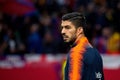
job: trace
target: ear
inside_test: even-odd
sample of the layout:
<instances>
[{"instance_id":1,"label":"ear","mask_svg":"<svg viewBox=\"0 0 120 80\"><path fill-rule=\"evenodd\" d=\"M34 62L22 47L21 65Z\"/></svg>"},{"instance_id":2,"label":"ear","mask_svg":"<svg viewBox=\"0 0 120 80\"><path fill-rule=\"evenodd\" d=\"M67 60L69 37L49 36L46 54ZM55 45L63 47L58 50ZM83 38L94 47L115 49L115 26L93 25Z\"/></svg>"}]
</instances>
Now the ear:
<instances>
[{"instance_id":1,"label":"ear","mask_svg":"<svg viewBox=\"0 0 120 80\"><path fill-rule=\"evenodd\" d=\"M83 33L83 28L82 27L78 27L77 30L77 35L81 35L79 34Z\"/></svg>"}]
</instances>

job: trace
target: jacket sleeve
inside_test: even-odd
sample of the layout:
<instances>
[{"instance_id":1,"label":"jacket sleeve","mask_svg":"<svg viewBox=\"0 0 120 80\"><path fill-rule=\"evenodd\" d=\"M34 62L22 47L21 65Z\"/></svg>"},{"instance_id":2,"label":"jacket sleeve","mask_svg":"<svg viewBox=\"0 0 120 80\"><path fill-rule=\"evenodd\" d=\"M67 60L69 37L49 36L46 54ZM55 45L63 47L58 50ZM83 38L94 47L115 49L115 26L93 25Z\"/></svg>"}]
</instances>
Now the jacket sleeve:
<instances>
[{"instance_id":1,"label":"jacket sleeve","mask_svg":"<svg viewBox=\"0 0 120 80\"><path fill-rule=\"evenodd\" d=\"M94 51L90 51L87 53L86 53L84 61L84 67L82 77L83 75L82 80L104 80L103 66L102 58L101 57L98 52L94 52L95 50Z\"/></svg>"}]
</instances>

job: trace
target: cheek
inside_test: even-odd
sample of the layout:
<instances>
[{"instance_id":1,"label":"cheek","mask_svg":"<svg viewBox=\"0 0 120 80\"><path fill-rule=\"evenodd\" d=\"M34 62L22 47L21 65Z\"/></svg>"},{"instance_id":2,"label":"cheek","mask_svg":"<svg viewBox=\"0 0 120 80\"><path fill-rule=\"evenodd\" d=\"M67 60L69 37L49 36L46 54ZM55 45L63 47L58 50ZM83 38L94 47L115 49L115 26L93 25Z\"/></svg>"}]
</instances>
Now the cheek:
<instances>
[{"instance_id":1,"label":"cheek","mask_svg":"<svg viewBox=\"0 0 120 80\"><path fill-rule=\"evenodd\" d=\"M71 38L75 38L76 36L76 32L75 31L71 31L70 34L70 35Z\"/></svg>"}]
</instances>

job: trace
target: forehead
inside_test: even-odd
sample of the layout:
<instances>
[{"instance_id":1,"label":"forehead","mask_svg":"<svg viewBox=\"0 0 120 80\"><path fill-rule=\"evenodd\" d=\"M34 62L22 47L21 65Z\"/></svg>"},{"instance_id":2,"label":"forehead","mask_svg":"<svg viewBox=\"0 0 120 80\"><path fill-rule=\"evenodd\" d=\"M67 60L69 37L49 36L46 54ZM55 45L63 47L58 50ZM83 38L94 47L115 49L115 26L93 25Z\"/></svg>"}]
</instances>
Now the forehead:
<instances>
[{"instance_id":1,"label":"forehead","mask_svg":"<svg viewBox=\"0 0 120 80\"><path fill-rule=\"evenodd\" d=\"M62 19L61 26L65 26L69 25L74 26L71 21L65 20L67 21L63 21Z\"/></svg>"}]
</instances>

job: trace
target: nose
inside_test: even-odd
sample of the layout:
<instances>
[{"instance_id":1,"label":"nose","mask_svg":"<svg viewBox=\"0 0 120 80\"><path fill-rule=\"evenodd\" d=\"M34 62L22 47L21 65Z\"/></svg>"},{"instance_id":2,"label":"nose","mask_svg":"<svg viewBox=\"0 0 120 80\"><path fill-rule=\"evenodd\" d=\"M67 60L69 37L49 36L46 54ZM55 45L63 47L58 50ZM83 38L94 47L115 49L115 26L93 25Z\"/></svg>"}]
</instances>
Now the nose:
<instances>
[{"instance_id":1,"label":"nose","mask_svg":"<svg viewBox=\"0 0 120 80\"><path fill-rule=\"evenodd\" d=\"M65 34L65 29L64 28L61 30L61 34Z\"/></svg>"}]
</instances>

